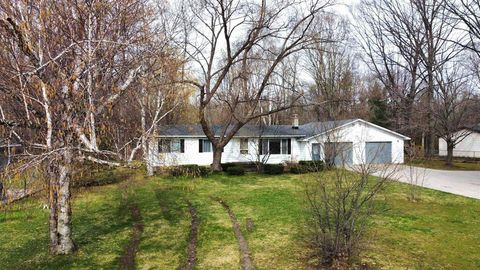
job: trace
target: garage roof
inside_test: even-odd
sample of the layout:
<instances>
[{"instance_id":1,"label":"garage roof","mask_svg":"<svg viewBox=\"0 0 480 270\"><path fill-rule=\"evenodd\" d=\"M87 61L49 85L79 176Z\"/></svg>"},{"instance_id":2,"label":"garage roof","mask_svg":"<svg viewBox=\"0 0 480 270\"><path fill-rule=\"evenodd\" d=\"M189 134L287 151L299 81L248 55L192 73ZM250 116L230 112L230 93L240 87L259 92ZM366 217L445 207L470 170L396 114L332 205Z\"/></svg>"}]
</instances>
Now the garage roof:
<instances>
[{"instance_id":1,"label":"garage roof","mask_svg":"<svg viewBox=\"0 0 480 270\"><path fill-rule=\"evenodd\" d=\"M321 126L316 126L317 128L312 130L316 130L319 132L311 132L312 136L308 136L303 140L307 140L334 130L340 129L348 125L353 124L357 122L360 122L370 126L384 131L398 137L403 139L404 140L410 140L411 138L396 132L369 122L362 119L353 119L351 120L338 121L330 122L323 122L319 125Z\"/></svg>"},{"instance_id":2,"label":"garage roof","mask_svg":"<svg viewBox=\"0 0 480 270\"><path fill-rule=\"evenodd\" d=\"M467 128L475 132L476 132L480 133L480 123L477 124L469 127L467 127Z\"/></svg>"}]
</instances>

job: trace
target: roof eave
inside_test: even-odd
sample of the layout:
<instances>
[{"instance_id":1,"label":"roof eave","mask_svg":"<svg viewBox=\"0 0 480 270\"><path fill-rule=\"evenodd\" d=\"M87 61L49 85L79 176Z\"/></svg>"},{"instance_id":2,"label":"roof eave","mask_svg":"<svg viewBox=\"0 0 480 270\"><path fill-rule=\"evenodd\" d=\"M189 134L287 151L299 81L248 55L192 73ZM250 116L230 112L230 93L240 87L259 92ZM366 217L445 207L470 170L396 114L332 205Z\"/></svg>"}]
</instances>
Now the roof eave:
<instances>
[{"instance_id":1,"label":"roof eave","mask_svg":"<svg viewBox=\"0 0 480 270\"><path fill-rule=\"evenodd\" d=\"M245 135L233 136L233 138L262 138L260 137L267 138L277 137L282 138L302 138L307 136L305 135L275 135L271 134L273 135L252 136ZM158 135L152 135L152 137L159 138L205 138L208 136L204 135L179 135L181 134L175 135L160 135L156 134ZM215 136L217 138L221 136Z\"/></svg>"},{"instance_id":2,"label":"roof eave","mask_svg":"<svg viewBox=\"0 0 480 270\"><path fill-rule=\"evenodd\" d=\"M333 131L337 129L339 129L356 122L361 119L356 119L351 121L338 126L331 129L329 129L320 133L303 139L302 141L307 141L317 137L325 134L329 132Z\"/></svg>"},{"instance_id":3,"label":"roof eave","mask_svg":"<svg viewBox=\"0 0 480 270\"><path fill-rule=\"evenodd\" d=\"M356 119L338 126L334 128L330 129L318 134L303 139L302 141L307 141L317 137L333 131L355 123L357 122L361 122L372 126L394 135L403 139L404 140L411 140L411 138L401 134L388 129L372 123L364 120L362 119Z\"/></svg>"}]
</instances>

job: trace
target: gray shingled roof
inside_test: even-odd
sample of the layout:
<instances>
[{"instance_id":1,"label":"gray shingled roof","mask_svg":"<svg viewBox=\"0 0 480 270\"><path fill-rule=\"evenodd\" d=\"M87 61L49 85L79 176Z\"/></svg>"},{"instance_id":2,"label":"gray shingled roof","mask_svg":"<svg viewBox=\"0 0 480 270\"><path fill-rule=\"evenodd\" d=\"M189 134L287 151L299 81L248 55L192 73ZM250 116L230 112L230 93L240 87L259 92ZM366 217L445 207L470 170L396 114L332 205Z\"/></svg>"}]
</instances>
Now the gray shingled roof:
<instances>
[{"instance_id":1,"label":"gray shingled roof","mask_svg":"<svg viewBox=\"0 0 480 270\"><path fill-rule=\"evenodd\" d=\"M313 122L302 125L300 125L298 129L294 129L291 125L272 125L268 126L250 125L244 125L234 137L256 137L261 136L265 137L272 136L305 137L310 137L327 131L340 126L356 121L357 119L349 119L349 120L318 122ZM204 133L200 125L167 125L159 127L159 137L180 137L184 136L189 137L205 137ZM222 131L222 126L214 126L216 136L219 136Z\"/></svg>"},{"instance_id":2,"label":"gray shingled roof","mask_svg":"<svg viewBox=\"0 0 480 270\"><path fill-rule=\"evenodd\" d=\"M472 131L480 133L480 123L478 123L478 124L471 127L470 128Z\"/></svg>"},{"instance_id":3,"label":"gray shingled roof","mask_svg":"<svg viewBox=\"0 0 480 270\"><path fill-rule=\"evenodd\" d=\"M313 122L302 125L298 128L300 129L305 133L306 137L311 137L315 135L320 134L341 126L348 124L357 120L359 119L348 119L346 120L331 121L321 122Z\"/></svg>"}]
</instances>

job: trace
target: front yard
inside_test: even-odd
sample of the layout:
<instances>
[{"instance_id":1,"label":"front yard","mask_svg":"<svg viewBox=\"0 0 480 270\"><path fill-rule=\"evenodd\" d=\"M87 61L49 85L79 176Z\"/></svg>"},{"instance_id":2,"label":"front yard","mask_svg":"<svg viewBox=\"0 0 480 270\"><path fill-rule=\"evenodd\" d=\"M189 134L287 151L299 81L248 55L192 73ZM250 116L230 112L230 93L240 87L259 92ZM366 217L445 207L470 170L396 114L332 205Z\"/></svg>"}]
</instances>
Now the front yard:
<instances>
[{"instance_id":1,"label":"front yard","mask_svg":"<svg viewBox=\"0 0 480 270\"><path fill-rule=\"evenodd\" d=\"M190 218L187 200L198 210L197 269L240 269L239 250L230 219L224 207L213 199L220 197L229 205L236 216L249 246L250 252L257 269L307 269L305 248L302 243L302 226L305 215L305 202L303 198L303 183L315 175L294 175L266 176L251 174L235 177L220 174L197 179L162 177L145 178L138 172L134 172L119 183L98 187L84 188L75 193L73 211L74 238L79 249L73 256L53 257L48 254L47 215L49 211L43 208L40 198L32 198L17 204L0 214L0 269L118 269L123 260L125 246L129 243L132 231L132 223L141 222L143 226L135 262L138 269L177 269L185 264L190 225ZM407 201L408 186L404 184L394 183L389 186L376 202L382 211L374 217L362 261L374 269L480 269L480 201L430 190L422 189L420 202ZM132 220L131 205L137 206L142 216L140 220ZM254 228L250 231L245 228L245 221L248 217L253 220Z\"/></svg>"}]
</instances>

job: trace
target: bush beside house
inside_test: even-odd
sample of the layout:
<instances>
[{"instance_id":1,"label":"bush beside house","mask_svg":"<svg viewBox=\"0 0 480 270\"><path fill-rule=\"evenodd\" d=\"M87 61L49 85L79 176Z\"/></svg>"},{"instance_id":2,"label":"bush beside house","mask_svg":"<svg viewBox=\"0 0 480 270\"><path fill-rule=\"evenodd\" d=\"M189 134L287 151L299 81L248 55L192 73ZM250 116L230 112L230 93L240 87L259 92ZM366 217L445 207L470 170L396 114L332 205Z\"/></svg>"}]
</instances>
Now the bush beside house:
<instances>
[{"instance_id":1,"label":"bush beside house","mask_svg":"<svg viewBox=\"0 0 480 270\"><path fill-rule=\"evenodd\" d=\"M243 166L239 164L236 165L227 167L227 169L225 171L227 175L243 175L245 174L245 170Z\"/></svg>"},{"instance_id":2,"label":"bush beside house","mask_svg":"<svg viewBox=\"0 0 480 270\"><path fill-rule=\"evenodd\" d=\"M263 169L263 171L265 174L274 175L282 174L284 171L284 165L282 164L264 164Z\"/></svg>"},{"instance_id":3,"label":"bush beside house","mask_svg":"<svg viewBox=\"0 0 480 270\"><path fill-rule=\"evenodd\" d=\"M204 166L200 166L195 164L190 164L192 165L186 165L174 166L169 169L169 173L171 176L178 177L182 176L199 177L203 177L208 176L211 172L210 168Z\"/></svg>"}]
</instances>

